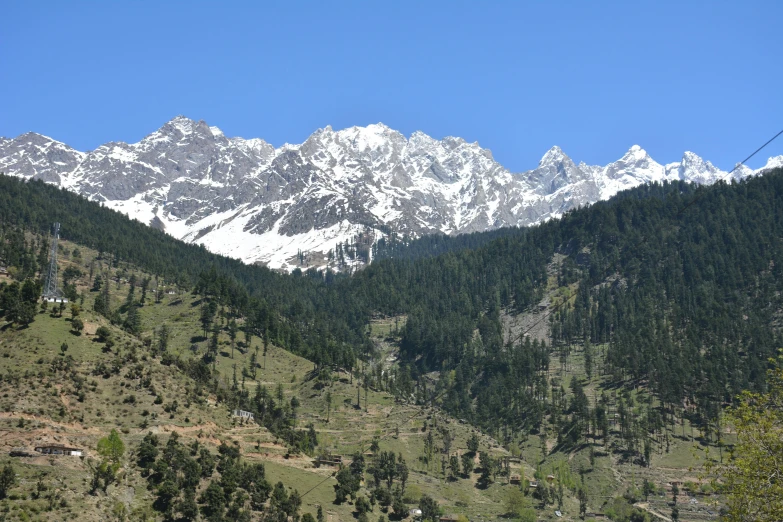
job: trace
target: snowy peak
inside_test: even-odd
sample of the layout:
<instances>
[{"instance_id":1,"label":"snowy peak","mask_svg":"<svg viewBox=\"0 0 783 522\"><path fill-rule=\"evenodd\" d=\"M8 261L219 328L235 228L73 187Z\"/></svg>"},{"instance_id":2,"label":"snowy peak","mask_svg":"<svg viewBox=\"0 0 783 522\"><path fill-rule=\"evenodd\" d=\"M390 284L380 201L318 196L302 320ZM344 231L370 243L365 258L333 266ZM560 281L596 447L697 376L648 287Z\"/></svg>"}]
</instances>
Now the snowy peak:
<instances>
[{"instance_id":1,"label":"snowy peak","mask_svg":"<svg viewBox=\"0 0 783 522\"><path fill-rule=\"evenodd\" d=\"M642 166L651 164L658 165L649 155L646 150L645 150L638 145L633 145L619 161L628 165L630 164Z\"/></svg>"},{"instance_id":2,"label":"snowy peak","mask_svg":"<svg viewBox=\"0 0 783 522\"><path fill-rule=\"evenodd\" d=\"M184 136L191 134L195 131L199 123L184 116L179 115L163 125L160 130L165 133L173 134L177 134Z\"/></svg>"},{"instance_id":3,"label":"snowy peak","mask_svg":"<svg viewBox=\"0 0 783 522\"><path fill-rule=\"evenodd\" d=\"M559 146L554 146L548 150L541 159L539 163L539 168L547 165L559 163L566 159L567 157Z\"/></svg>"},{"instance_id":4,"label":"snowy peak","mask_svg":"<svg viewBox=\"0 0 783 522\"><path fill-rule=\"evenodd\" d=\"M63 143L43 135L32 132L28 132L13 139L6 139L0 142L0 171L15 175L27 179L40 179L49 183L61 184L62 176L74 170L85 155Z\"/></svg>"},{"instance_id":5,"label":"snowy peak","mask_svg":"<svg viewBox=\"0 0 783 522\"><path fill-rule=\"evenodd\" d=\"M783 167L783 154L775 157L770 157L764 167L758 170L761 171L765 171L770 170L775 168L779 168Z\"/></svg>"},{"instance_id":6,"label":"snowy peak","mask_svg":"<svg viewBox=\"0 0 783 522\"><path fill-rule=\"evenodd\" d=\"M663 166L654 161L644 149L637 145L633 145L625 154L622 158L606 166L603 171L603 176L611 180L618 180L629 177L642 182L662 181L665 177L665 171Z\"/></svg>"},{"instance_id":7,"label":"snowy peak","mask_svg":"<svg viewBox=\"0 0 783 522\"><path fill-rule=\"evenodd\" d=\"M86 154L41 134L27 133L12 139L0 137L0 171L27 179L41 179L99 201L145 223L152 224L181 239L202 244L214 252L287 270L312 266L342 269L361 263L359 256L350 261L333 257L337 243L369 246L389 232L417 236L430 233L454 234L539 223L558 216L571 209L613 196L619 191L653 181L682 180L710 184L729 176L690 151L677 162L661 165L636 144L619 159L603 167L576 163L557 145L547 151L533 170L514 174L495 161L490 151L459 137L436 139L418 130L408 137L381 123L335 130L329 125L312 133L303 144L286 144L276 149L261 138L227 137L220 128L179 115L136 143L109 142ZM783 164L781 155L757 171L741 166L732 173L732 178L741 179Z\"/></svg>"},{"instance_id":8,"label":"snowy peak","mask_svg":"<svg viewBox=\"0 0 783 522\"><path fill-rule=\"evenodd\" d=\"M524 178L534 191L543 196L554 194L565 188L579 183L587 178L586 173L582 170L557 146L553 146L542 157L537 168L524 174Z\"/></svg>"},{"instance_id":9,"label":"snowy peak","mask_svg":"<svg viewBox=\"0 0 783 522\"><path fill-rule=\"evenodd\" d=\"M692 152L686 151L683 156L680 163L677 167L677 175L676 179L692 181L704 184L710 184L716 182L727 174L714 166L708 161L706 161L699 156Z\"/></svg>"}]
</instances>

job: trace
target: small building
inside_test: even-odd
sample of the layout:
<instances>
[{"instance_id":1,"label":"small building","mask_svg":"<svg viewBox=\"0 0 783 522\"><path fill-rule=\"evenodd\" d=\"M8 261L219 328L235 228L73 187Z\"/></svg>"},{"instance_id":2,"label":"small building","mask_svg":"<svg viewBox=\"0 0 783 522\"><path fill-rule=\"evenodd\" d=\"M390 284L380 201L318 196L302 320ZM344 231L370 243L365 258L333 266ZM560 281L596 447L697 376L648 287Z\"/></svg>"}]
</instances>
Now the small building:
<instances>
[{"instance_id":1,"label":"small building","mask_svg":"<svg viewBox=\"0 0 783 522\"><path fill-rule=\"evenodd\" d=\"M342 464L343 458L341 455L330 454L326 454L319 457L318 460L319 465L338 465Z\"/></svg>"},{"instance_id":2,"label":"small building","mask_svg":"<svg viewBox=\"0 0 783 522\"><path fill-rule=\"evenodd\" d=\"M521 482L521 476L518 474L512 474L510 477L510 484L520 484Z\"/></svg>"},{"instance_id":3,"label":"small building","mask_svg":"<svg viewBox=\"0 0 783 522\"><path fill-rule=\"evenodd\" d=\"M237 409L233 411L233 415L234 417L238 417L244 420L254 421L254 417L253 413L246 411Z\"/></svg>"},{"instance_id":4,"label":"small building","mask_svg":"<svg viewBox=\"0 0 783 522\"><path fill-rule=\"evenodd\" d=\"M409 510L409 516L415 519L421 519L422 515L423 515L422 510L417 508L414 508Z\"/></svg>"},{"instance_id":5,"label":"small building","mask_svg":"<svg viewBox=\"0 0 783 522\"><path fill-rule=\"evenodd\" d=\"M83 456L83 450L79 448L68 447L64 445L60 444L48 444L35 447L35 451L44 454L51 455Z\"/></svg>"},{"instance_id":6,"label":"small building","mask_svg":"<svg viewBox=\"0 0 783 522\"><path fill-rule=\"evenodd\" d=\"M44 297L45 300L50 303L68 303L69 301L67 298L63 297Z\"/></svg>"},{"instance_id":7,"label":"small building","mask_svg":"<svg viewBox=\"0 0 783 522\"><path fill-rule=\"evenodd\" d=\"M0 274L7 274L7 267L3 266L0 266Z\"/></svg>"},{"instance_id":8,"label":"small building","mask_svg":"<svg viewBox=\"0 0 783 522\"><path fill-rule=\"evenodd\" d=\"M169 295L175 295L177 294L176 290L172 289L169 289L166 293Z\"/></svg>"},{"instance_id":9,"label":"small building","mask_svg":"<svg viewBox=\"0 0 783 522\"><path fill-rule=\"evenodd\" d=\"M551 474L546 477L546 480L551 484L554 482L555 478L555 476Z\"/></svg>"},{"instance_id":10,"label":"small building","mask_svg":"<svg viewBox=\"0 0 783 522\"><path fill-rule=\"evenodd\" d=\"M529 487L532 488L538 488L538 482L536 481L530 481L529 483Z\"/></svg>"}]
</instances>

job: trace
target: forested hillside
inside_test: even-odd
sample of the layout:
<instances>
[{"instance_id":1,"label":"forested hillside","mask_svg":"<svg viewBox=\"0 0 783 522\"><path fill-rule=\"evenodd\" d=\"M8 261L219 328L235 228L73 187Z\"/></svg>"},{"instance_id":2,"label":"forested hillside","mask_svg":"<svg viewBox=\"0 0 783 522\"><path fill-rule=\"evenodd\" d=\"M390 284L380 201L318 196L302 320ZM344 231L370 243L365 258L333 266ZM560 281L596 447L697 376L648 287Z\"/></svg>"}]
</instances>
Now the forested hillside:
<instances>
[{"instance_id":1,"label":"forested hillside","mask_svg":"<svg viewBox=\"0 0 783 522\"><path fill-rule=\"evenodd\" d=\"M127 262L181 285L214 297L243 316L248 317L256 335L269 336L270 341L316 361L348 367L353 365L355 351L366 349L366 340L361 333L369 315L351 311L346 314L339 296L325 289L323 282L305 277L288 277L259 266L250 266L236 260L210 253L200 246L181 242L159 231L70 192L58 189L39 181L23 182L17 179L0 175L0 227L18 227L44 236L50 233L52 223L61 222L62 237L109 255L116 262ZM335 314L330 311L340 308L343 313Z\"/></svg>"},{"instance_id":2,"label":"forested hillside","mask_svg":"<svg viewBox=\"0 0 783 522\"><path fill-rule=\"evenodd\" d=\"M370 308L390 315L408 314L401 345L403 355L420 371L438 370L454 377L440 381L446 407L488 428L535 428L548 406L538 399L547 392L540 373L549 365L549 352L566 360L573 347L606 352L602 370L629 386L644 384L654 391L664 418L686 413L699 419L709 434L719 420L719 408L743 389L763 389L767 361L776 348L776 318L780 312L783 217L783 173L779 171L741 183L703 188L680 183L647 186L629 191L610 201L568 213L565 217L493 242L476 250L466 250L416 262L383 260L342 284L350 288L349 293L366 299ZM567 301L551 309L551 348L542 352L526 348L530 339L503 339L500 314L524 312L540 302L547 285L565 290ZM556 268L556 281L547 281L547 268ZM576 419L583 428L594 413L584 412L585 419ZM553 255L560 254L560 261L553 267Z\"/></svg>"},{"instance_id":3,"label":"forested hillside","mask_svg":"<svg viewBox=\"0 0 783 522\"><path fill-rule=\"evenodd\" d=\"M386 237L381 238L372 246L372 257L374 261L391 258L398 259L415 259L431 257L455 251L479 248L496 239L519 234L519 227L506 227L486 232L475 232L451 236L440 234L425 235L415 239L389 231Z\"/></svg>"},{"instance_id":4,"label":"forested hillside","mask_svg":"<svg viewBox=\"0 0 783 522\"><path fill-rule=\"evenodd\" d=\"M658 401L656 415L673 422L676 415L689 415L709 433L719 420L719 409L742 389L763 390L767 358L774 354L783 255L783 172L778 171L743 182L701 188L683 183L643 186L537 227L489 233L498 238L474 249L457 247L485 243L481 235L454 240L434 239L395 247L397 259L382 259L351 277L313 271L286 276L210 254L200 247L187 245L72 194L36 182L24 183L8 178L0 179L0 217L3 223L18 224L41 233L55 220L62 222L64 236L172 278L235 309L264 337L318 362L352 366L355 354L369 362L373 356L364 331L372 315L406 316L400 346L403 365L400 395L422 402L438 399L449 410L496 433L538 430L552 407L540 399L553 393L544 373L555 355L564 365L575 346L603 365L590 370L610 374L620 385L650 387ZM527 313L540 305L546 299L551 329L548 344L505 334L501 316ZM577 441L595 411L572 412L569 421L580 427L571 431ZM428 390L416 377L435 369L444 377ZM450 252L434 257L424 257L426 241ZM559 289L559 300L547 293Z\"/></svg>"},{"instance_id":5,"label":"forested hillside","mask_svg":"<svg viewBox=\"0 0 783 522\"><path fill-rule=\"evenodd\" d=\"M0 233L0 350L0 478L0 513L5 520L81 520L285 521L401 519L412 506L428 505L430 516L446 509L482 516L503 515L501 499L508 485L490 478L499 468L474 470L473 457L508 454L496 442L443 413L394 399L394 378L377 388L359 375L326 365L319 368L270 342L272 335L256 336L256 326L214 292L212 270L192 289L80 244L61 239L58 246L59 282L70 303L50 303L40 299L40 281L47 272L47 238L6 225ZM448 476L437 461L436 439L448 448L475 448ZM372 323L372 343L377 343L388 334L391 321ZM83 458L66 455L41 455L40 447L59 448L77 448ZM334 453L350 458L350 466L321 465L320 456L332 463ZM232 414L239 407L245 416ZM512 469L523 472L519 462Z\"/></svg>"},{"instance_id":6,"label":"forested hillside","mask_svg":"<svg viewBox=\"0 0 783 522\"><path fill-rule=\"evenodd\" d=\"M454 238L433 238L411 242L390 238L380 259L351 276L314 271L284 275L208 253L73 194L39 183L0 177L0 261L10 268L0 306L10 324L24 325L34 321L47 249L46 235L53 221L62 223L63 237L92 250L94 261L62 272L64 290L74 300L88 298L91 316L136 339L144 334L142 303L158 302L165 282L190 293L201 324L175 358L149 344L151 355L178 369L198 386L209 386L218 401L254 411L262 423L298 450L312 453L307 430L291 430L295 416L269 416L268 397L239 386L236 365L232 385L214 367L227 356L218 346L231 345L231 361L238 331L244 331L246 344L278 345L317 363L309 377L320 391L320 376L342 367L357 376L357 389L390 393L401 403L438 406L530 456L530 434L539 434L547 461L551 439L556 450L579 448L589 442L591 467L597 439L624 457L649 467L653 452L668 452L675 431L696 427L702 443L721 442L722 411L743 390L764 392L768 361L778 347L783 275L783 170L742 182L702 188L683 183L644 186L539 226ZM128 265L144 272L128 281L127 297L109 294L109 272L118 284ZM248 359L240 377L256 379L258 359ZM575 497L591 488L562 479ZM146 330L158 339L169 331L156 322ZM378 321L382 319L388 340L379 343ZM78 334L79 318L74 314L70 327ZM525 326L513 330L512 320L521 318ZM543 326L544 335L530 333L537 324ZM389 365L389 346L396 360ZM539 496L543 507L552 499ZM583 498L601 498L592 491Z\"/></svg>"}]
</instances>

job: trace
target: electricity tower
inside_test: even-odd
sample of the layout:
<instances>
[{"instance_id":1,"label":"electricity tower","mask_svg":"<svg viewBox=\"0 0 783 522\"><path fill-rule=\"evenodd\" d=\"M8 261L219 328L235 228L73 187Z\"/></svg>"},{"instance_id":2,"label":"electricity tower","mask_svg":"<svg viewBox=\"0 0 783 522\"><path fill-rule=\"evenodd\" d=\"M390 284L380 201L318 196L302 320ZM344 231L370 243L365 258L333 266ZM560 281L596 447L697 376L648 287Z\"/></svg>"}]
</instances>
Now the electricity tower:
<instances>
[{"instance_id":1,"label":"electricity tower","mask_svg":"<svg viewBox=\"0 0 783 522\"><path fill-rule=\"evenodd\" d=\"M60 301L67 302L57 287L58 272L57 263L57 257L60 223L54 223L54 227L49 258L51 259L43 295L46 300L50 302L58 302Z\"/></svg>"}]
</instances>

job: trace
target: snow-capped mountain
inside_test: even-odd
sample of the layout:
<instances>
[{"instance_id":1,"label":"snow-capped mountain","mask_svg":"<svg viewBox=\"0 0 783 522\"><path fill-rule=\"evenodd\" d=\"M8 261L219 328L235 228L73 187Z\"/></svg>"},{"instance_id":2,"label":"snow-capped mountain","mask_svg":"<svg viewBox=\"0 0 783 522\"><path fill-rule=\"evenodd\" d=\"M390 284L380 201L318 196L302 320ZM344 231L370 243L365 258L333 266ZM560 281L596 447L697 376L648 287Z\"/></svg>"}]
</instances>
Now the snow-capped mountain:
<instances>
[{"instance_id":1,"label":"snow-capped mountain","mask_svg":"<svg viewBox=\"0 0 783 522\"><path fill-rule=\"evenodd\" d=\"M604 167L575 164L558 146L548 150L534 170L514 174L495 161L490 151L455 136L438 140L417 131L409 138L381 123L335 131L330 127L318 130L300 145L287 144L277 149L261 139L228 138L217 128L179 116L137 143L110 142L86 153L34 132L12 139L0 138L0 172L28 179L36 178L82 194L181 239L199 243L214 252L287 270L299 267L303 256L310 267L330 264L328 252L341 242L353 242L360 234L366 244L391 231L414 236L430 233L454 234L542 222L575 207L611 197L619 191L648 182L678 179L710 184L729 175L689 151L678 163L659 165L642 149L635 145L620 159ZM757 172L743 166L731 174L737 180L783 164L783 156L778 156Z\"/></svg>"}]
</instances>

